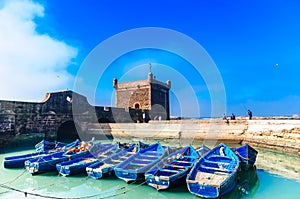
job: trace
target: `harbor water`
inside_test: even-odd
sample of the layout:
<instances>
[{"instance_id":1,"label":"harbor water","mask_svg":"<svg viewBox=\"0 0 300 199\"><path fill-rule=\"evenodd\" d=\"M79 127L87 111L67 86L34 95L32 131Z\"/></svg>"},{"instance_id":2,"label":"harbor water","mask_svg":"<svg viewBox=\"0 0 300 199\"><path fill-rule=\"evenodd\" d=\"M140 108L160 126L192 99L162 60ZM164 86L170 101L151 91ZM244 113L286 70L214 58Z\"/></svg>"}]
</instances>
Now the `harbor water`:
<instances>
[{"instance_id":1,"label":"harbor water","mask_svg":"<svg viewBox=\"0 0 300 199\"><path fill-rule=\"evenodd\" d=\"M59 176L57 172L46 173L33 176L24 169L7 169L3 168L3 157L24 154L34 152L34 150L18 148L14 150L1 151L0 158L1 167L0 170L0 198L93 198L126 198L130 199L137 198L146 198L150 199L159 198L170 198L174 199L179 198L200 198L189 193L185 184L178 187L172 188L166 191L157 191L142 182L131 184L127 184L123 181L115 177L110 177L97 180L88 177L85 174L67 177ZM294 199L299 198L300 192L300 159L299 155L292 154L269 150L260 148L256 148L259 152L256 164L256 169L241 173L238 184L232 192L222 197L223 198L275 198Z\"/></svg>"}]
</instances>

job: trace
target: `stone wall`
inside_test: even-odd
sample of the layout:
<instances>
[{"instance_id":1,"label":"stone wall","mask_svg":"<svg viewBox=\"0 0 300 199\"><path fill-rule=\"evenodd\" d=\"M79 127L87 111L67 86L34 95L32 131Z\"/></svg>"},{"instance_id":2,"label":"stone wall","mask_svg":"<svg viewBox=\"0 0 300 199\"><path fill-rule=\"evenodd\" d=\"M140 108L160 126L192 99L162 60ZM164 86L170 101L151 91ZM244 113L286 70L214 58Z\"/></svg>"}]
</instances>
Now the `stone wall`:
<instances>
[{"instance_id":1,"label":"stone wall","mask_svg":"<svg viewBox=\"0 0 300 199\"><path fill-rule=\"evenodd\" d=\"M157 84L153 83L151 89L151 103L153 112L155 112L155 114L161 116L163 120L169 120L170 118L169 111L170 113L169 102L169 91L168 87L164 86L165 85ZM153 119L156 116L152 116Z\"/></svg>"},{"instance_id":2,"label":"stone wall","mask_svg":"<svg viewBox=\"0 0 300 199\"><path fill-rule=\"evenodd\" d=\"M146 80L140 80L142 81L127 82L123 83L119 83L115 86L116 92L116 107L119 108L129 108L127 107L135 108L135 105L138 104L140 109L149 109L151 108L151 104L150 99L151 101L150 90L150 83Z\"/></svg>"},{"instance_id":3,"label":"stone wall","mask_svg":"<svg viewBox=\"0 0 300 199\"><path fill-rule=\"evenodd\" d=\"M149 123L133 124L125 124L113 123L109 124L110 134L117 139L132 139L143 140L147 139L152 140L173 140L177 142L180 140L187 143L196 142L203 142L212 146L220 142L239 144L247 142L255 146L257 146L291 152L300 154L300 120L249 120L243 119L231 120L227 123L226 121L219 119L214 119L210 120L194 120L162 121L150 121Z\"/></svg>"},{"instance_id":4,"label":"stone wall","mask_svg":"<svg viewBox=\"0 0 300 199\"><path fill-rule=\"evenodd\" d=\"M76 131L83 131L79 133L85 133L86 130L89 123L93 123L97 122L101 123L118 122L120 123L125 122L136 122L142 120L142 114L140 110L95 106L89 104L86 97L74 92L68 90L59 92L47 93L45 99L40 102L25 102L0 100L0 143L6 143L8 138L9 139L15 136L24 134L28 135L39 134L44 135L45 138L50 138L63 137L65 136L57 136L57 133L63 133L67 137L78 136Z\"/></svg>"},{"instance_id":5,"label":"stone wall","mask_svg":"<svg viewBox=\"0 0 300 199\"><path fill-rule=\"evenodd\" d=\"M143 111L149 112L149 118L154 119L159 118L163 120L168 120L170 115L169 98L169 91L171 87L171 82L169 81L166 83L161 82L153 78L152 73L148 73L148 80L142 80L130 82L118 83L118 81L115 77L113 80L113 87L115 88L116 96L116 108L131 108L140 109Z\"/></svg>"}]
</instances>

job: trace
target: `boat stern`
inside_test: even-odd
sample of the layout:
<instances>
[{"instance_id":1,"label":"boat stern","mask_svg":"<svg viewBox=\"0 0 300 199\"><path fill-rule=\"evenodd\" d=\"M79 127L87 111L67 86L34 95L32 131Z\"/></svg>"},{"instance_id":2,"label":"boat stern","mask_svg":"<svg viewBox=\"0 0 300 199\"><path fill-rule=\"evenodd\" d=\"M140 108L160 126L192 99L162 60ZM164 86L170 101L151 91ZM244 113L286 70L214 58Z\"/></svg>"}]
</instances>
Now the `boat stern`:
<instances>
[{"instance_id":1,"label":"boat stern","mask_svg":"<svg viewBox=\"0 0 300 199\"><path fill-rule=\"evenodd\" d=\"M206 198L215 198L219 197L219 188L208 185L203 185L196 183L187 183L189 191L194 194L201 197Z\"/></svg>"},{"instance_id":2,"label":"boat stern","mask_svg":"<svg viewBox=\"0 0 300 199\"><path fill-rule=\"evenodd\" d=\"M37 162L30 162L26 161L27 163L26 162L25 167L27 170L28 171L32 174L35 174L39 172L39 163Z\"/></svg>"},{"instance_id":3,"label":"boat stern","mask_svg":"<svg viewBox=\"0 0 300 199\"><path fill-rule=\"evenodd\" d=\"M123 180L127 182L128 183L134 181L136 181L138 177L137 172L129 171L127 171L115 169L115 174L118 178Z\"/></svg>"},{"instance_id":4,"label":"boat stern","mask_svg":"<svg viewBox=\"0 0 300 199\"><path fill-rule=\"evenodd\" d=\"M169 177L161 176L154 176L150 174L146 174L145 176L145 180L148 185L156 189L157 190L163 190L169 188L170 184Z\"/></svg>"},{"instance_id":5,"label":"boat stern","mask_svg":"<svg viewBox=\"0 0 300 199\"><path fill-rule=\"evenodd\" d=\"M102 178L103 174L102 176L102 172L101 169L97 169L88 167L86 169L87 175L95 179L99 179Z\"/></svg>"},{"instance_id":6,"label":"boat stern","mask_svg":"<svg viewBox=\"0 0 300 199\"><path fill-rule=\"evenodd\" d=\"M57 170L58 171L60 175L65 176L71 175L70 174L70 170L68 166L64 166L64 165L57 164L56 166Z\"/></svg>"}]
</instances>

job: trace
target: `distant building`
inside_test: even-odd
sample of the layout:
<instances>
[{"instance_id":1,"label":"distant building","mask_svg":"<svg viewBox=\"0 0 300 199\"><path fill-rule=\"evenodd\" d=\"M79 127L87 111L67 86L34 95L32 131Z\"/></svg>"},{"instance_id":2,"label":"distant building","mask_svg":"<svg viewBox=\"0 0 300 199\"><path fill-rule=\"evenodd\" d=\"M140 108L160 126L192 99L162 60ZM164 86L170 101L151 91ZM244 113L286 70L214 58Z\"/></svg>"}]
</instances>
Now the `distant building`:
<instances>
[{"instance_id":1,"label":"distant building","mask_svg":"<svg viewBox=\"0 0 300 199\"><path fill-rule=\"evenodd\" d=\"M169 79L166 83L156 80L153 76L152 72L148 72L148 79L135 81L131 82L127 82L119 83L115 77L113 80L113 86L115 89L115 98L116 108L128 108L141 109L142 111L149 112L149 116L151 120L165 119L170 120L169 91L171 87L171 82Z\"/></svg>"}]
</instances>

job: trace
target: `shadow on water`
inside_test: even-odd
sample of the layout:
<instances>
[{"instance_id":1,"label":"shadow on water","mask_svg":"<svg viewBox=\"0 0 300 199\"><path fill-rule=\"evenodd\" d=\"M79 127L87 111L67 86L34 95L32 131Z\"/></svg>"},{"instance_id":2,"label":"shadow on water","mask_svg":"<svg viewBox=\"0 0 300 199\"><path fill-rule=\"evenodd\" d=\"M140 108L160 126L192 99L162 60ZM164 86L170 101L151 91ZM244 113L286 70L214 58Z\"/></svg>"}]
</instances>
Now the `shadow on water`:
<instances>
[{"instance_id":1,"label":"shadow on water","mask_svg":"<svg viewBox=\"0 0 300 199\"><path fill-rule=\"evenodd\" d=\"M260 182L256 171L257 171L255 166L246 171L243 170L239 171L238 179L236 187L229 193L219 198L226 199L230 199L235 198L233 199L246 198L253 198L253 197L259 188L260 184Z\"/></svg>"},{"instance_id":2,"label":"shadow on water","mask_svg":"<svg viewBox=\"0 0 300 199\"><path fill-rule=\"evenodd\" d=\"M23 134L21 135L17 135L11 138L10 137L9 143L6 144L2 146L0 146L0 153L16 152L30 149L34 149L34 146L43 139L44 139L44 134L39 134L31 135L27 134Z\"/></svg>"}]
</instances>

